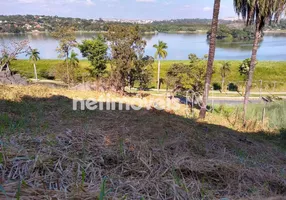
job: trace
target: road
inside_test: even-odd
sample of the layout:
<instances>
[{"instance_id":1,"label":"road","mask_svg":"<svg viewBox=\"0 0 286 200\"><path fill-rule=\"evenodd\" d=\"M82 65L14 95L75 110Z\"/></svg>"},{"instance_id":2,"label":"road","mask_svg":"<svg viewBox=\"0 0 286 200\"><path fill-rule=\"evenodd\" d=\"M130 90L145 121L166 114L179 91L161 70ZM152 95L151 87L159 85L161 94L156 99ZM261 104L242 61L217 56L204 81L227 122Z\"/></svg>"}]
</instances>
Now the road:
<instances>
[{"instance_id":1,"label":"road","mask_svg":"<svg viewBox=\"0 0 286 200\"><path fill-rule=\"evenodd\" d=\"M242 97L212 97L214 98L209 98L208 103L210 105L212 105L212 102L215 105L224 105L222 104L229 105L242 105L243 103L244 98ZM251 97L249 101L249 103L254 104L262 103L263 101L258 97ZM186 98L184 97L176 97L181 100L180 101L180 102L185 104L186 102ZM283 99L286 100L286 98Z\"/></svg>"}]
</instances>

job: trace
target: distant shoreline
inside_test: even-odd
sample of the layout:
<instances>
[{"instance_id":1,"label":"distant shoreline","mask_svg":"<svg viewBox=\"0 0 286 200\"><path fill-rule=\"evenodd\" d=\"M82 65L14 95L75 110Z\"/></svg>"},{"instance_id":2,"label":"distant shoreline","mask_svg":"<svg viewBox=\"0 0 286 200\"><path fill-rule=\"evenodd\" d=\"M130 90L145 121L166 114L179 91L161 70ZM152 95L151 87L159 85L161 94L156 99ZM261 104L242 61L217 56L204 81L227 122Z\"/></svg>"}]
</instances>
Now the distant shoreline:
<instances>
[{"instance_id":1,"label":"distant shoreline","mask_svg":"<svg viewBox=\"0 0 286 200\"><path fill-rule=\"evenodd\" d=\"M160 33L173 34L205 34L209 31L205 30L197 30L195 31L173 31L159 32L153 31L147 32L143 32L144 35L155 35ZM18 33L0 33L0 35L21 35L30 34L34 35L41 34L50 34L51 32L42 31L38 31L36 32L32 32ZM267 30L263 32L266 34L272 34L285 33L286 35L286 30ZM77 33L97 33L95 34L102 33L107 33L107 31L74 31Z\"/></svg>"},{"instance_id":2,"label":"distant shoreline","mask_svg":"<svg viewBox=\"0 0 286 200\"><path fill-rule=\"evenodd\" d=\"M207 30L197 30L195 31L173 31L161 32L153 31L147 32L143 32L144 35L155 35L161 33L179 34L194 34L199 33L203 34L207 33ZM27 34L31 35L44 34L49 34L52 32L40 31L36 31L38 32L33 32L17 33L0 33L0 35L23 35ZM75 31L75 33L107 33L107 31Z\"/></svg>"}]
</instances>

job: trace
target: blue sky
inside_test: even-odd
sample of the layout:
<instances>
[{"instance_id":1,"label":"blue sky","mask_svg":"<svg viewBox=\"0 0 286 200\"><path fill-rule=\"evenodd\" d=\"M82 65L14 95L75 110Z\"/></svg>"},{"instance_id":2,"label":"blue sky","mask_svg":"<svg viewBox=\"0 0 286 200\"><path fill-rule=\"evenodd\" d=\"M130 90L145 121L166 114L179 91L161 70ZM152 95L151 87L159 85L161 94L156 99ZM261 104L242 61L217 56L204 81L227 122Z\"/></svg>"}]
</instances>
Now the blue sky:
<instances>
[{"instance_id":1,"label":"blue sky","mask_svg":"<svg viewBox=\"0 0 286 200\"><path fill-rule=\"evenodd\" d=\"M134 19L166 19L189 18L211 18L214 0L0 0L0 14L8 15L15 14L34 14L53 15L86 18L111 18ZM221 9L220 18L231 17L235 16L233 9L233 0L221 0Z\"/></svg>"}]
</instances>

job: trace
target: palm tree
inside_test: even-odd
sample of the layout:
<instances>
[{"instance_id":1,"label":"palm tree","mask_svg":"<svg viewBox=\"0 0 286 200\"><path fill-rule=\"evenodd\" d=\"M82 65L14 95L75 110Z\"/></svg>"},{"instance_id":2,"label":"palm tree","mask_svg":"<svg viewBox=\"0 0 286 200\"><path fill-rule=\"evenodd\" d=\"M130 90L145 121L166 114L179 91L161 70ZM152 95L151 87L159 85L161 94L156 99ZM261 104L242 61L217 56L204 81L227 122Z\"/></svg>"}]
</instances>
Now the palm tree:
<instances>
[{"instance_id":1,"label":"palm tree","mask_svg":"<svg viewBox=\"0 0 286 200\"><path fill-rule=\"evenodd\" d=\"M30 49L28 53L27 52L27 56L29 56L29 60L33 62L34 70L35 78L37 82L38 80L37 72L36 63L39 59L40 60L39 54L40 54L38 50L36 49L32 49L30 46Z\"/></svg>"},{"instance_id":2,"label":"palm tree","mask_svg":"<svg viewBox=\"0 0 286 200\"><path fill-rule=\"evenodd\" d=\"M67 64L67 72L68 82L68 86L70 86L70 67L72 67L72 70L78 67L79 65L79 59L77 58L78 54L73 51L72 51L69 58L68 57Z\"/></svg>"},{"instance_id":3,"label":"palm tree","mask_svg":"<svg viewBox=\"0 0 286 200\"><path fill-rule=\"evenodd\" d=\"M255 21L255 35L252 52L249 71L247 80L245 93L244 100L244 116L243 114L244 126L246 122L246 116L247 106L249 99L250 94L250 90L252 86L253 76L256 64L258 48L259 40L260 40L262 31L266 23L276 15L281 15L280 9L285 9L286 1L282 0L234 0L234 7L237 14L242 16L245 21L247 26L252 25Z\"/></svg>"},{"instance_id":4,"label":"palm tree","mask_svg":"<svg viewBox=\"0 0 286 200\"><path fill-rule=\"evenodd\" d=\"M283 13L284 11L285 13L286 7L286 0L280 0L280 2L277 2L276 7L277 11L274 16L274 20L276 24L277 22L279 25L281 18L281 17Z\"/></svg>"},{"instance_id":5,"label":"palm tree","mask_svg":"<svg viewBox=\"0 0 286 200\"><path fill-rule=\"evenodd\" d=\"M226 77L230 72L231 71L230 68L231 65L230 62L224 62L221 67L220 70L220 72L222 80L221 84L222 90L222 91L226 91L224 89L225 79Z\"/></svg>"},{"instance_id":6,"label":"palm tree","mask_svg":"<svg viewBox=\"0 0 286 200\"><path fill-rule=\"evenodd\" d=\"M79 63L79 59L77 58L78 54L73 51L72 50L69 60L69 65L74 68L78 67Z\"/></svg>"},{"instance_id":7,"label":"palm tree","mask_svg":"<svg viewBox=\"0 0 286 200\"><path fill-rule=\"evenodd\" d=\"M153 46L156 50L155 55L155 59L158 59L158 71L157 88L159 92L160 86L160 73L161 63L161 59L165 59L166 58L168 54L166 50L168 48L167 44L162 41L159 41L158 44L153 45Z\"/></svg>"},{"instance_id":8,"label":"palm tree","mask_svg":"<svg viewBox=\"0 0 286 200\"><path fill-rule=\"evenodd\" d=\"M218 26L218 21L220 9L220 5L221 1L219 0L215 0L214 3L213 14L213 18L211 28L210 42L209 51L207 68L206 73L205 83L203 97L202 105L199 116L200 118L204 119L206 115L207 107L207 102L211 81L212 76L213 72L213 66L215 55L216 42L216 38Z\"/></svg>"}]
</instances>

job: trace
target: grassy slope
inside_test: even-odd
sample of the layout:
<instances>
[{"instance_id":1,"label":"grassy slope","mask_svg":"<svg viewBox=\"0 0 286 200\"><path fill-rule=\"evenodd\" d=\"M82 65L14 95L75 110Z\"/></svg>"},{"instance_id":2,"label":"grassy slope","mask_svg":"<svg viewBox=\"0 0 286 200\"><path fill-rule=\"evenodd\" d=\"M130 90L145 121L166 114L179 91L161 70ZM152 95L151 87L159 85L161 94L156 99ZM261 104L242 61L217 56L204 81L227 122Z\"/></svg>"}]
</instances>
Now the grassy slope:
<instances>
[{"instance_id":1,"label":"grassy slope","mask_svg":"<svg viewBox=\"0 0 286 200\"><path fill-rule=\"evenodd\" d=\"M286 129L286 117L285 119L286 113L286 101L280 101L282 102L278 102L270 103L266 105L262 105L258 104L258 105L253 104L249 106L248 111L248 118L254 120L256 119L261 121L262 119L263 113L263 109L265 106L265 116L266 120L265 120L269 125L272 128L278 128L282 129L282 128Z\"/></svg>"},{"instance_id":2,"label":"grassy slope","mask_svg":"<svg viewBox=\"0 0 286 200\"><path fill-rule=\"evenodd\" d=\"M286 62L278 62L262 61L258 63L255 71L254 78L255 81L261 80L266 81L262 86L266 88L269 87L268 84L274 84L268 82L271 81L285 82L286 74ZM19 60L12 63L11 68L19 72L23 75L29 78L33 78L33 68L30 62L26 60ZM62 62L58 60L40 60L37 64L38 69L40 77L45 73L50 70L51 70L55 67L57 63ZM231 61L231 72L227 78L226 82L231 81L243 81L243 77L239 75L238 69L241 61ZM162 61L161 77L163 78L166 76L166 72L173 63L178 62L182 62L186 64L189 62L187 61ZM213 82L221 82L220 73L220 63L223 61L215 61L215 73L213 76ZM155 87L155 83L157 74L156 72L157 68L157 64L155 61L154 66L154 80L151 86ZM81 60L80 62L81 66L89 66L89 62L86 60ZM276 87L286 90L285 85L282 87L277 83Z\"/></svg>"},{"instance_id":3,"label":"grassy slope","mask_svg":"<svg viewBox=\"0 0 286 200\"><path fill-rule=\"evenodd\" d=\"M71 98L97 98L101 93L72 91L34 86L24 87L0 86L0 109L1 163L6 172L0 183L11 197L15 198L15 194L19 187L19 178L25 181L21 189L21 198L29 198L41 199L51 197L61 199L69 198L78 199L92 199L99 195L103 177L106 177L106 190L108 199L140 199L140 197L147 199L213 199L227 197L231 199L238 199L242 198L255 199L279 195L286 195L285 171L286 163L285 153L267 141L254 139L246 134L224 127L231 126L223 117L219 121L220 125L201 123L186 118L182 115L176 115L171 112L150 110L132 111L73 111ZM130 97L126 97L131 103L134 99ZM0 192L0 200L5 197Z\"/></svg>"}]
</instances>

